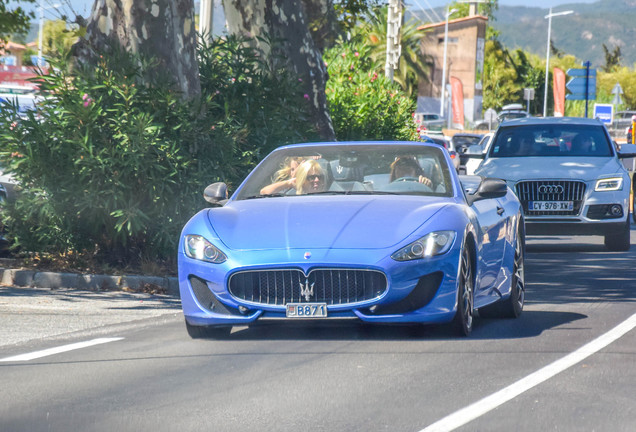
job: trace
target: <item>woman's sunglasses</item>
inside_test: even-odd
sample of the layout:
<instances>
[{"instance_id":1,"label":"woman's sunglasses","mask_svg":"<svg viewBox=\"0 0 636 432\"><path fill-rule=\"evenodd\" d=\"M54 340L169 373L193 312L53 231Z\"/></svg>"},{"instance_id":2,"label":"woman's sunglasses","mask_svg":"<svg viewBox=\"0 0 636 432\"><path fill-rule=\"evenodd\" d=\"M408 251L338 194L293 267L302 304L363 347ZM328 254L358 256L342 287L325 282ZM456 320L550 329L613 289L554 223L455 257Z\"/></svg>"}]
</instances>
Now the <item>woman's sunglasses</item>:
<instances>
[{"instance_id":1,"label":"woman's sunglasses","mask_svg":"<svg viewBox=\"0 0 636 432\"><path fill-rule=\"evenodd\" d=\"M324 180L324 175L319 175L313 174L315 175L309 175L306 177L307 181L308 181L312 182L317 180L322 181Z\"/></svg>"}]
</instances>

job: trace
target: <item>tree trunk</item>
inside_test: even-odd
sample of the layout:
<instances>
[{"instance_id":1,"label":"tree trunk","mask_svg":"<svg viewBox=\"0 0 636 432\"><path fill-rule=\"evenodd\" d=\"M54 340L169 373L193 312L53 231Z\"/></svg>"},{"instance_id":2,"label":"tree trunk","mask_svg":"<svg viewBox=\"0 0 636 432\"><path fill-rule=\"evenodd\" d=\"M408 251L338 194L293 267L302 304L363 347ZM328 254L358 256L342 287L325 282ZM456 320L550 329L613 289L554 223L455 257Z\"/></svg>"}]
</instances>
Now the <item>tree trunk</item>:
<instances>
[{"instance_id":1,"label":"tree trunk","mask_svg":"<svg viewBox=\"0 0 636 432\"><path fill-rule=\"evenodd\" d=\"M177 87L183 94L185 98L190 98L200 93L200 83L198 65L196 58L196 36L194 22L194 9L193 0L95 0L90 18L86 24L87 30L86 36L73 49L79 60L92 62L100 53L109 51L112 44L117 44L129 52L153 57L159 61L158 70L171 74Z\"/></svg>"},{"instance_id":2,"label":"tree trunk","mask_svg":"<svg viewBox=\"0 0 636 432\"><path fill-rule=\"evenodd\" d=\"M302 80L311 103L312 119L323 139L328 140L335 140L335 134L329 114L325 92L325 86L327 78L327 72L320 52L316 46L309 29L309 15L316 16L316 11L323 11L325 15L331 6L331 0L305 0L311 8L305 6L304 2L296 0L223 0L227 23L230 32L236 34L244 34L251 37L269 35L283 40L283 50L290 65ZM256 40L259 49L268 54L268 48Z\"/></svg>"}]
</instances>

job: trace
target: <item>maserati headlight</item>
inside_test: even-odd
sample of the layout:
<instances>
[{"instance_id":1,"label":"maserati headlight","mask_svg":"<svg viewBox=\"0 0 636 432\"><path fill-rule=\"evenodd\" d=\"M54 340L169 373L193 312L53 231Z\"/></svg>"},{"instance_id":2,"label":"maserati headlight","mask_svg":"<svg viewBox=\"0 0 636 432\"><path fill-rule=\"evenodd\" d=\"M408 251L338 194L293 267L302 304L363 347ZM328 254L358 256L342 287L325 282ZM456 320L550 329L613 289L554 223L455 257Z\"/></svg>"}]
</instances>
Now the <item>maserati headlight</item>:
<instances>
[{"instance_id":1,"label":"maserati headlight","mask_svg":"<svg viewBox=\"0 0 636 432\"><path fill-rule=\"evenodd\" d=\"M616 177L614 178L606 178L597 180L595 188L595 191L614 191L622 189L623 181L623 177Z\"/></svg>"},{"instance_id":2,"label":"maserati headlight","mask_svg":"<svg viewBox=\"0 0 636 432\"><path fill-rule=\"evenodd\" d=\"M457 234L453 231L435 231L437 232L432 232L421 238L413 242L392 254L391 258L398 261L407 261L417 259L430 257L446 253L451 247Z\"/></svg>"},{"instance_id":3,"label":"maserati headlight","mask_svg":"<svg viewBox=\"0 0 636 432\"><path fill-rule=\"evenodd\" d=\"M225 262L227 259L226 255L202 236L198 235L185 235L185 252L188 257L195 259L218 264Z\"/></svg>"}]
</instances>

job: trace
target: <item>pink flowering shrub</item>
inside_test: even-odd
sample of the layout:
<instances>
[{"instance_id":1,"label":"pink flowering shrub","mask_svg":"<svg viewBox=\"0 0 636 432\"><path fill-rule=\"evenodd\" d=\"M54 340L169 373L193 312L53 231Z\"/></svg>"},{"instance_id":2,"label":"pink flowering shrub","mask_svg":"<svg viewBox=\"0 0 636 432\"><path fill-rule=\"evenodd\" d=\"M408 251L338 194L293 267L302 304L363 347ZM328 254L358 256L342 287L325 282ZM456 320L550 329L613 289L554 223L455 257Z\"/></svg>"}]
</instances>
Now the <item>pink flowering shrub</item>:
<instances>
[{"instance_id":1,"label":"pink flowering shrub","mask_svg":"<svg viewBox=\"0 0 636 432\"><path fill-rule=\"evenodd\" d=\"M412 114L415 110L415 103L400 89L399 85L384 78L383 65L374 64L368 54L368 48L362 44L342 42L327 50L323 56L328 68L329 77L326 92L333 124L338 140L359 140L363 139L386 140L417 140L415 128L412 127Z\"/></svg>"}]
</instances>

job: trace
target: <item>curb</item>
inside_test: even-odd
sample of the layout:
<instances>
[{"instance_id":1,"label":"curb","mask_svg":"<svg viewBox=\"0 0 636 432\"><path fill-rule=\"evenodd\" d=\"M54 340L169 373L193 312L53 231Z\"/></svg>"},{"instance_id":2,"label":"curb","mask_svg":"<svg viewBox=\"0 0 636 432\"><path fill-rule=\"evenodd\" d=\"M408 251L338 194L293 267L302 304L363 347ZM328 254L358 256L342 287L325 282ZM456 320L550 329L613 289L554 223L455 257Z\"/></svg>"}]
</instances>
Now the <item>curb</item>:
<instances>
[{"instance_id":1,"label":"curb","mask_svg":"<svg viewBox=\"0 0 636 432\"><path fill-rule=\"evenodd\" d=\"M120 290L136 292L144 292L154 294L164 294L179 298L178 277L139 276L135 275L112 276L108 275L47 272L40 272L32 270L10 269L0 269L0 286L30 287L56 289L63 288L96 291L109 291Z\"/></svg>"}]
</instances>

